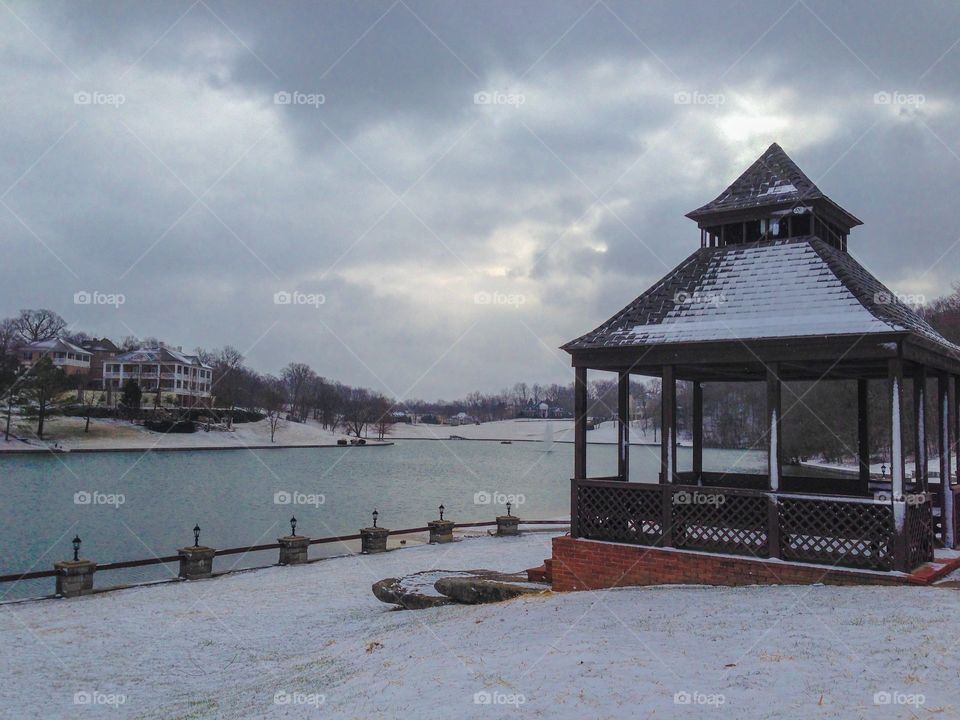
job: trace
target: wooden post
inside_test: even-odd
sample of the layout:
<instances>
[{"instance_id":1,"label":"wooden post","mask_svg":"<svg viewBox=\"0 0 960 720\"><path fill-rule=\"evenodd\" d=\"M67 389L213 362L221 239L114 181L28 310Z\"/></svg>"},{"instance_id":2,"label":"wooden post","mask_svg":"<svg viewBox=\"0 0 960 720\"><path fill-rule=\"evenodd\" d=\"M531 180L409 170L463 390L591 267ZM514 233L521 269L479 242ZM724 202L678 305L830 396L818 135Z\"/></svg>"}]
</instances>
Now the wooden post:
<instances>
[{"instance_id":1,"label":"wooden post","mask_svg":"<svg viewBox=\"0 0 960 720\"><path fill-rule=\"evenodd\" d=\"M630 375L628 371L619 372L618 383L618 477L625 482L629 482L629 391Z\"/></svg>"},{"instance_id":2,"label":"wooden post","mask_svg":"<svg viewBox=\"0 0 960 720\"><path fill-rule=\"evenodd\" d=\"M661 408L661 462L660 481L662 486L661 507L661 542L663 546L672 546L672 528L673 490L671 486L675 483L676 463L676 388L673 366L668 365L662 367Z\"/></svg>"},{"instance_id":3,"label":"wooden post","mask_svg":"<svg viewBox=\"0 0 960 720\"><path fill-rule=\"evenodd\" d=\"M903 448L902 410L903 406L903 371L902 360L899 356L888 361L888 379L891 398L890 406L891 410L891 500L894 528L894 570L909 572L907 555L905 526L906 516L906 507L904 495L904 486L905 464Z\"/></svg>"},{"instance_id":4,"label":"wooden post","mask_svg":"<svg viewBox=\"0 0 960 720\"><path fill-rule=\"evenodd\" d=\"M781 447L782 443L781 428L781 381L779 375L779 365L774 363L767 366L766 380L767 390L767 418L768 446L768 465L769 489L773 492L779 491L782 465L781 458Z\"/></svg>"},{"instance_id":5,"label":"wooden post","mask_svg":"<svg viewBox=\"0 0 960 720\"><path fill-rule=\"evenodd\" d=\"M578 508L578 478L571 479L570 494L570 510L571 514L570 521L570 536L576 539L579 535L579 525L578 521L579 517Z\"/></svg>"},{"instance_id":6,"label":"wooden post","mask_svg":"<svg viewBox=\"0 0 960 720\"><path fill-rule=\"evenodd\" d=\"M586 456L587 448L587 368L578 366L575 370L574 406L575 421L574 434L574 478L579 479L585 479L587 475L587 460Z\"/></svg>"},{"instance_id":7,"label":"wooden post","mask_svg":"<svg viewBox=\"0 0 960 720\"><path fill-rule=\"evenodd\" d=\"M865 495L869 494L870 467L869 456L869 424L868 379L862 378L857 380L858 402L858 451L860 492Z\"/></svg>"},{"instance_id":8,"label":"wooden post","mask_svg":"<svg viewBox=\"0 0 960 720\"><path fill-rule=\"evenodd\" d=\"M938 399L938 439L940 484L939 503L942 531L941 538L945 548L954 548L954 508L950 474L952 462L952 447L950 405L950 378L946 373L940 372L937 377Z\"/></svg>"},{"instance_id":9,"label":"wooden post","mask_svg":"<svg viewBox=\"0 0 960 720\"><path fill-rule=\"evenodd\" d=\"M692 467L694 476L698 485L702 485L703 459L703 389L701 381L693 381L693 415L692 419L693 451Z\"/></svg>"},{"instance_id":10,"label":"wooden post","mask_svg":"<svg viewBox=\"0 0 960 720\"><path fill-rule=\"evenodd\" d=\"M676 468L676 387L673 366L663 366L662 372L661 425L661 483L673 484L675 480Z\"/></svg>"},{"instance_id":11,"label":"wooden post","mask_svg":"<svg viewBox=\"0 0 960 720\"><path fill-rule=\"evenodd\" d=\"M782 473L781 392L782 388L779 365L775 363L767 366L766 378L767 392L768 463L768 520L767 524L768 542L768 553L771 558L780 558L779 510L777 494L780 489L780 481Z\"/></svg>"},{"instance_id":12,"label":"wooden post","mask_svg":"<svg viewBox=\"0 0 960 720\"><path fill-rule=\"evenodd\" d=\"M926 417L926 368L918 365L913 378L914 430L915 467L914 475L917 492L926 492L928 487L927 478L928 469L927 464L927 458L926 429L925 425Z\"/></svg>"}]
</instances>

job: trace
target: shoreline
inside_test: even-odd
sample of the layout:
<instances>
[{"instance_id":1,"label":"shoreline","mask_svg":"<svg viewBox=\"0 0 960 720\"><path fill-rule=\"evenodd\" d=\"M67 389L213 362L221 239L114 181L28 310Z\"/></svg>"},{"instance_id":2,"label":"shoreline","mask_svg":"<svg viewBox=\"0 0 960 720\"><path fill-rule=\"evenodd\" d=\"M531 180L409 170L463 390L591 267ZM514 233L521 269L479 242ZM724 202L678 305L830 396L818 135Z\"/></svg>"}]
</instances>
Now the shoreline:
<instances>
[{"instance_id":1,"label":"shoreline","mask_svg":"<svg viewBox=\"0 0 960 720\"><path fill-rule=\"evenodd\" d=\"M0 450L0 458L7 454L16 455L50 454L55 455L101 453L140 452L222 451L277 449L320 449L324 448L343 449L390 446L396 443L389 441L369 441L363 445L312 444L302 445L284 445L272 444L268 445L208 446L183 446L175 447L167 446L145 447L79 448L64 450L55 450L50 448L34 447L27 449L6 449Z\"/></svg>"}]
</instances>

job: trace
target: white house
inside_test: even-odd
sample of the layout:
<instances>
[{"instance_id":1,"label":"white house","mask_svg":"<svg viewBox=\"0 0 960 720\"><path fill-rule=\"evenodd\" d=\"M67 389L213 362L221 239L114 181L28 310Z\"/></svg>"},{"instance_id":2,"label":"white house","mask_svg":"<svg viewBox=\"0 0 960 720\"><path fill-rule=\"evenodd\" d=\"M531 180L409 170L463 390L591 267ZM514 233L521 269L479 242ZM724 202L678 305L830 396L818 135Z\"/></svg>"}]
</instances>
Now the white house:
<instances>
[{"instance_id":1,"label":"white house","mask_svg":"<svg viewBox=\"0 0 960 720\"><path fill-rule=\"evenodd\" d=\"M119 354L112 361L104 364L103 387L120 391L129 380L135 380L144 394L156 393L159 385L160 393L174 395L181 406L209 405L211 401L212 369L201 362L197 356L183 353L179 348L175 349L162 345L155 348L143 348Z\"/></svg>"}]
</instances>

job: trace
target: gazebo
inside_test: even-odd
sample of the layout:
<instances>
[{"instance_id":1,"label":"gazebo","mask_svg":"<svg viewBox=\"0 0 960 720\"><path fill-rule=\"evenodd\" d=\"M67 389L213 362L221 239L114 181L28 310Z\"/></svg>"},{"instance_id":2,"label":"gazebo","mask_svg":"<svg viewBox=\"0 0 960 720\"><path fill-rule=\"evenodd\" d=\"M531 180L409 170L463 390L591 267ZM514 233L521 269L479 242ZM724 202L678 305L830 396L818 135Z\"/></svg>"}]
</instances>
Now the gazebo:
<instances>
[{"instance_id":1,"label":"gazebo","mask_svg":"<svg viewBox=\"0 0 960 720\"><path fill-rule=\"evenodd\" d=\"M944 338L847 253L848 234L862 222L824 194L775 143L716 199L687 214L700 229L700 248L639 297L594 330L564 345L575 369L575 454L571 493L571 539L739 556L782 562L848 567L861 570L909 572L933 558L935 541L954 548L957 536L951 454L956 454L960 348ZM789 381L856 382L859 474L834 478L782 472L781 385ZM766 383L766 473L703 470L703 400L704 384L735 381ZM630 483L629 392L631 375L662 378L660 475ZM618 467L616 477L587 477L588 370L618 373ZM872 381L884 382L891 401L885 418L890 430L889 474L870 476L868 384ZM692 382L692 470L680 471L677 464L677 381ZM939 486L930 488L923 421L928 414L927 379L935 376L940 466ZM913 382L915 471L908 477L905 458L904 385ZM590 555L590 562L604 562L614 550L601 548Z\"/></svg>"}]
</instances>

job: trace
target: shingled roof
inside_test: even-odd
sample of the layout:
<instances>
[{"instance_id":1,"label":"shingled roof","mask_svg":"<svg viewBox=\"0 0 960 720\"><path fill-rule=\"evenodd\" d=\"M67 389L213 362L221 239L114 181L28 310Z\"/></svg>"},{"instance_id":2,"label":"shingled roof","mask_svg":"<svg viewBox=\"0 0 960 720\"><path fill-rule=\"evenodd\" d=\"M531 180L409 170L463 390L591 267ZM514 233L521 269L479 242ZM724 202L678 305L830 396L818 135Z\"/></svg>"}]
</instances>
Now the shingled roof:
<instances>
[{"instance_id":1,"label":"shingled roof","mask_svg":"<svg viewBox=\"0 0 960 720\"><path fill-rule=\"evenodd\" d=\"M863 223L845 211L821 192L817 186L796 164L777 143L772 143L760 157L714 200L688 213L686 217L697 220L724 212L771 206L795 205L816 200L825 201L849 217L853 226Z\"/></svg>"},{"instance_id":2,"label":"shingled roof","mask_svg":"<svg viewBox=\"0 0 960 720\"><path fill-rule=\"evenodd\" d=\"M566 351L609 347L644 346L675 343L841 335L872 335L905 331L931 341L957 357L960 349L937 333L918 313L901 301L851 256L812 236L698 249L657 283L598 328L563 346Z\"/></svg>"}]
</instances>

